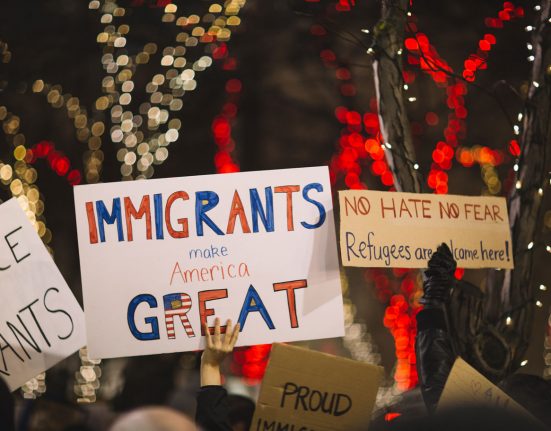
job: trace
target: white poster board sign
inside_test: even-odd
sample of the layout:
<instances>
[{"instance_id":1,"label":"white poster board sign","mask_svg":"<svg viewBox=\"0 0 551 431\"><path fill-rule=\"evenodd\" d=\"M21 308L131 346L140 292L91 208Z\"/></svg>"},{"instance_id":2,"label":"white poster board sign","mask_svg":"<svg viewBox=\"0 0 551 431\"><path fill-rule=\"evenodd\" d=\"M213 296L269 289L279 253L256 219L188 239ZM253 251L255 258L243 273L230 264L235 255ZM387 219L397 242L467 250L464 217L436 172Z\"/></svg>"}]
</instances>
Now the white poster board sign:
<instances>
[{"instance_id":1,"label":"white poster board sign","mask_svg":"<svg viewBox=\"0 0 551 431\"><path fill-rule=\"evenodd\" d=\"M211 329L216 316L224 324L228 318L242 325L238 346L342 336L344 332L342 301L329 176L327 167L312 168L202 176L79 186L75 187L75 202L89 354L95 358L103 358L196 350L204 347L200 321L206 321Z\"/></svg>"},{"instance_id":2,"label":"white poster board sign","mask_svg":"<svg viewBox=\"0 0 551 431\"><path fill-rule=\"evenodd\" d=\"M341 218L340 237L341 257L343 266L425 268L432 254L443 241L448 245L459 267L466 268L514 268L512 247L506 203L504 198L490 197L425 194L372 191L363 190L339 191L340 213Z\"/></svg>"},{"instance_id":3,"label":"white poster board sign","mask_svg":"<svg viewBox=\"0 0 551 431\"><path fill-rule=\"evenodd\" d=\"M0 376L5 380L12 391L18 388L32 378L69 356L85 344L84 316L82 310L34 228L19 205L16 199L11 199L0 206L0 289L1 293L0 310L0 350L2 358L0 362Z\"/></svg>"}]
</instances>

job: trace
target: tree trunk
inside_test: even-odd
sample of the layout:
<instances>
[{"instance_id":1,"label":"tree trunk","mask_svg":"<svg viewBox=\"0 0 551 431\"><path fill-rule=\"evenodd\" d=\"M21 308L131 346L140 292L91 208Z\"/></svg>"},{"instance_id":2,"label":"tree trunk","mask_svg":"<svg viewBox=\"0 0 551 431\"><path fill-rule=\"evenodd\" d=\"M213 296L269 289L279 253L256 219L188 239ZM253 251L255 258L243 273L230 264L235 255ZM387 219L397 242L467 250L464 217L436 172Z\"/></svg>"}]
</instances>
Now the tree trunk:
<instances>
[{"instance_id":1,"label":"tree trunk","mask_svg":"<svg viewBox=\"0 0 551 431\"><path fill-rule=\"evenodd\" d=\"M375 27L374 32L374 59L373 63L375 86L377 93L377 97L380 126L385 144L386 157L394 177L395 186L398 191L411 192L421 192L421 184L419 172L414 168L415 156L408 119L403 97L402 53L406 24L406 16L409 0L382 0L382 17Z\"/></svg>"},{"instance_id":2,"label":"tree trunk","mask_svg":"<svg viewBox=\"0 0 551 431\"><path fill-rule=\"evenodd\" d=\"M508 372L512 372L518 368L528 347L532 328L535 298L539 286L532 279L532 271L534 263L534 253L544 246L538 238L542 228L543 212L543 193L548 177L547 173L551 170L551 158L549 152L551 144L551 70L547 70L551 64L551 34L548 28L548 22L551 12L551 0L545 0L541 6L541 14L535 26L532 37L532 43L535 57L531 73L531 81L523 117L523 132L521 138L522 150L519 160L518 188L513 188L508 200L515 269L492 275L492 283L488 285L489 297L500 301L489 301L487 314L500 319L497 325L498 329L508 334L512 350L511 366ZM509 314L512 320L511 324L507 325L506 318Z\"/></svg>"},{"instance_id":3,"label":"tree trunk","mask_svg":"<svg viewBox=\"0 0 551 431\"><path fill-rule=\"evenodd\" d=\"M482 309L482 299L469 294L467 289L456 295L457 303L452 300L451 307L458 339L465 341L461 354L484 374L496 380L503 378L518 368L528 347L533 322L535 297L538 287L532 280L532 272L534 252L543 245L538 239L543 217L542 198L539 188L544 188L547 180L547 172L551 171L551 157L545 149L551 145L551 36L547 27L550 16L551 0L545 0L541 6L541 12L532 35L535 58L531 74L531 86L527 97L521 141L522 149L519 161L519 188L514 188L508 199L510 222L515 269L506 271L489 271L485 304ZM419 172L414 168L415 156L403 98L402 53L409 0L382 0L382 17L374 29L373 64L380 123L385 145L386 156L393 173L397 191L422 192ZM468 328L464 323L467 315L475 324ZM496 362L497 352L501 350L504 354ZM533 242L533 247L529 250L528 245Z\"/></svg>"}]
</instances>

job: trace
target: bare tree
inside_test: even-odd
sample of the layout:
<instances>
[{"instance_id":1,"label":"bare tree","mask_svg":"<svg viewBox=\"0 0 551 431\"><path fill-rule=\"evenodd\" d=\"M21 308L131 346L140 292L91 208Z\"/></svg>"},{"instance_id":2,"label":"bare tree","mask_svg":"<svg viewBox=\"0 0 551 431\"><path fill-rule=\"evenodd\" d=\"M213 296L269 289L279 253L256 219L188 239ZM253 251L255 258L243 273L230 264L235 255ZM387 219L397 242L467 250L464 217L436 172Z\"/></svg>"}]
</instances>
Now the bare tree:
<instances>
[{"instance_id":1,"label":"bare tree","mask_svg":"<svg viewBox=\"0 0 551 431\"><path fill-rule=\"evenodd\" d=\"M494 379L500 379L516 370L520 365L528 346L533 323L536 286L532 279L534 252L541 244L536 237L543 223L542 188L551 169L550 157L547 150L551 143L551 88L547 83L551 78L551 36L548 26L550 16L551 0L544 0L533 33L534 60L530 80L531 84L525 103L523 130L521 137L522 150L519 160L518 182L509 195L508 200L515 265L515 270L499 271L489 270L485 299L478 293L465 291L453 296L450 315L459 347L459 353L476 366L481 372ZM387 158L392 169L397 190L407 192L421 192L421 186L418 172L414 166L415 157L403 95L401 50L405 35L408 0L382 0L382 17L375 27L373 53L375 59L373 63L380 121L384 141L387 145Z\"/></svg>"}]
</instances>

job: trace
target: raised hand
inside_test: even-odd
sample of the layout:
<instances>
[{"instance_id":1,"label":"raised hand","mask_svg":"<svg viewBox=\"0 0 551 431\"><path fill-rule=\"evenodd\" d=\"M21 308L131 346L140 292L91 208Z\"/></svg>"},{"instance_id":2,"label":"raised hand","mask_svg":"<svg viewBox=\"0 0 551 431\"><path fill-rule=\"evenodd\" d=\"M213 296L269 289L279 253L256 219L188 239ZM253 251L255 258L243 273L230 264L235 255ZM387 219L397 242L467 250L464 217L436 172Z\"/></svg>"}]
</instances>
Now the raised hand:
<instances>
[{"instance_id":1,"label":"raised hand","mask_svg":"<svg viewBox=\"0 0 551 431\"><path fill-rule=\"evenodd\" d=\"M456 267L456 263L448 246L443 242L437 249L429 261L428 268L425 272L425 281L423 286L424 294L420 301L426 306L440 306L446 302L449 298L451 291L455 284L454 274Z\"/></svg>"},{"instance_id":2,"label":"raised hand","mask_svg":"<svg viewBox=\"0 0 551 431\"><path fill-rule=\"evenodd\" d=\"M220 320L216 317L215 322L214 333L211 335L206 324L203 325L203 329L206 339L206 346L201 358L201 386L214 385L221 385L220 365L227 355L232 352L238 339L240 327L239 323L233 327L231 319L227 321L225 334L221 335Z\"/></svg>"}]
</instances>

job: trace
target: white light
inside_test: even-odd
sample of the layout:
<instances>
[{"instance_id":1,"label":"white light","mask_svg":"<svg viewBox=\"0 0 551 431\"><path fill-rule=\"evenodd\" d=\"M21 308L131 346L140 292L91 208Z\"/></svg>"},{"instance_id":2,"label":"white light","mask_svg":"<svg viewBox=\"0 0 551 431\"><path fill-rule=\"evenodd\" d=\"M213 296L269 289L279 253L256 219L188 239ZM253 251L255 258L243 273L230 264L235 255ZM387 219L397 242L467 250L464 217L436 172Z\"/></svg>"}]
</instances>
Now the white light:
<instances>
[{"instance_id":1,"label":"white light","mask_svg":"<svg viewBox=\"0 0 551 431\"><path fill-rule=\"evenodd\" d=\"M409 10L407 13L408 18L409 17L413 16L412 15L412 14Z\"/></svg>"},{"instance_id":2,"label":"white light","mask_svg":"<svg viewBox=\"0 0 551 431\"><path fill-rule=\"evenodd\" d=\"M532 50L533 49L533 45L531 43L527 43L527 45L526 45L528 50Z\"/></svg>"},{"instance_id":3,"label":"white light","mask_svg":"<svg viewBox=\"0 0 551 431\"><path fill-rule=\"evenodd\" d=\"M387 142L386 144L385 142L385 146L389 149L393 148L392 147L391 144Z\"/></svg>"},{"instance_id":4,"label":"white light","mask_svg":"<svg viewBox=\"0 0 551 431\"><path fill-rule=\"evenodd\" d=\"M418 163L414 163L413 168L416 170L420 169L419 168L419 164Z\"/></svg>"},{"instance_id":5,"label":"white light","mask_svg":"<svg viewBox=\"0 0 551 431\"><path fill-rule=\"evenodd\" d=\"M534 242L532 241L527 245L527 249L530 250L533 248Z\"/></svg>"},{"instance_id":6,"label":"white light","mask_svg":"<svg viewBox=\"0 0 551 431\"><path fill-rule=\"evenodd\" d=\"M374 53L374 52L373 48L368 48L366 52L368 53L366 54L370 54L370 55Z\"/></svg>"},{"instance_id":7,"label":"white light","mask_svg":"<svg viewBox=\"0 0 551 431\"><path fill-rule=\"evenodd\" d=\"M515 163L513 167L513 170L516 172L518 172L519 168L518 164Z\"/></svg>"},{"instance_id":8,"label":"white light","mask_svg":"<svg viewBox=\"0 0 551 431\"><path fill-rule=\"evenodd\" d=\"M538 88L540 85L538 82L534 81L533 83L534 87Z\"/></svg>"},{"instance_id":9,"label":"white light","mask_svg":"<svg viewBox=\"0 0 551 431\"><path fill-rule=\"evenodd\" d=\"M520 364L521 367L524 367L526 364L527 366L528 360L523 360Z\"/></svg>"},{"instance_id":10,"label":"white light","mask_svg":"<svg viewBox=\"0 0 551 431\"><path fill-rule=\"evenodd\" d=\"M361 29L361 32L368 34L370 33L370 30L368 29Z\"/></svg>"},{"instance_id":11,"label":"white light","mask_svg":"<svg viewBox=\"0 0 551 431\"><path fill-rule=\"evenodd\" d=\"M408 100L409 102L413 102L417 100L416 97L409 97Z\"/></svg>"},{"instance_id":12,"label":"white light","mask_svg":"<svg viewBox=\"0 0 551 431\"><path fill-rule=\"evenodd\" d=\"M536 306L540 308L543 306L542 302L538 300L536 302Z\"/></svg>"},{"instance_id":13,"label":"white light","mask_svg":"<svg viewBox=\"0 0 551 431\"><path fill-rule=\"evenodd\" d=\"M522 187L522 182L519 180L517 180L515 185L516 189L521 189Z\"/></svg>"},{"instance_id":14,"label":"white light","mask_svg":"<svg viewBox=\"0 0 551 431\"><path fill-rule=\"evenodd\" d=\"M523 116L522 112L521 114L520 112L517 117L517 120L520 122L522 120Z\"/></svg>"},{"instance_id":15,"label":"white light","mask_svg":"<svg viewBox=\"0 0 551 431\"><path fill-rule=\"evenodd\" d=\"M549 17L548 22L551 22L551 18L550 19Z\"/></svg>"},{"instance_id":16,"label":"white light","mask_svg":"<svg viewBox=\"0 0 551 431\"><path fill-rule=\"evenodd\" d=\"M519 127L518 125L514 125L513 127L515 135L519 135L520 131Z\"/></svg>"},{"instance_id":17,"label":"white light","mask_svg":"<svg viewBox=\"0 0 551 431\"><path fill-rule=\"evenodd\" d=\"M398 55L402 55L403 50L402 49L401 47L397 52Z\"/></svg>"},{"instance_id":18,"label":"white light","mask_svg":"<svg viewBox=\"0 0 551 431\"><path fill-rule=\"evenodd\" d=\"M542 291L547 291L547 287L545 285L541 284L540 283L539 289Z\"/></svg>"},{"instance_id":19,"label":"white light","mask_svg":"<svg viewBox=\"0 0 551 431\"><path fill-rule=\"evenodd\" d=\"M534 27L530 25L526 26L525 29L526 31L530 31L534 30Z\"/></svg>"},{"instance_id":20,"label":"white light","mask_svg":"<svg viewBox=\"0 0 551 431\"><path fill-rule=\"evenodd\" d=\"M527 57L527 60L531 62L533 62L535 60L535 56L531 55Z\"/></svg>"},{"instance_id":21,"label":"white light","mask_svg":"<svg viewBox=\"0 0 551 431\"><path fill-rule=\"evenodd\" d=\"M546 247L546 251L550 253L551 253L551 246L547 245Z\"/></svg>"},{"instance_id":22,"label":"white light","mask_svg":"<svg viewBox=\"0 0 551 431\"><path fill-rule=\"evenodd\" d=\"M537 11L541 10L541 6L540 5L536 5L535 7L534 5L534 10Z\"/></svg>"},{"instance_id":23,"label":"white light","mask_svg":"<svg viewBox=\"0 0 551 431\"><path fill-rule=\"evenodd\" d=\"M509 315L506 319L506 325L510 325L512 322L511 316L510 318Z\"/></svg>"},{"instance_id":24,"label":"white light","mask_svg":"<svg viewBox=\"0 0 551 431\"><path fill-rule=\"evenodd\" d=\"M541 188L538 189L538 194L541 196L543 196L543 189Z\"/></svg>"},{"instance_id":25,"label":"white light","mask_svg":"<svg viewBox=\"0 0 551 431\"><path fill-rule=\"evenodd\" d=\"M403 88L405 89L403 90L408 90L409 88L410 87L406 84L404 84Z\"/></svg>"}]
</instances>

